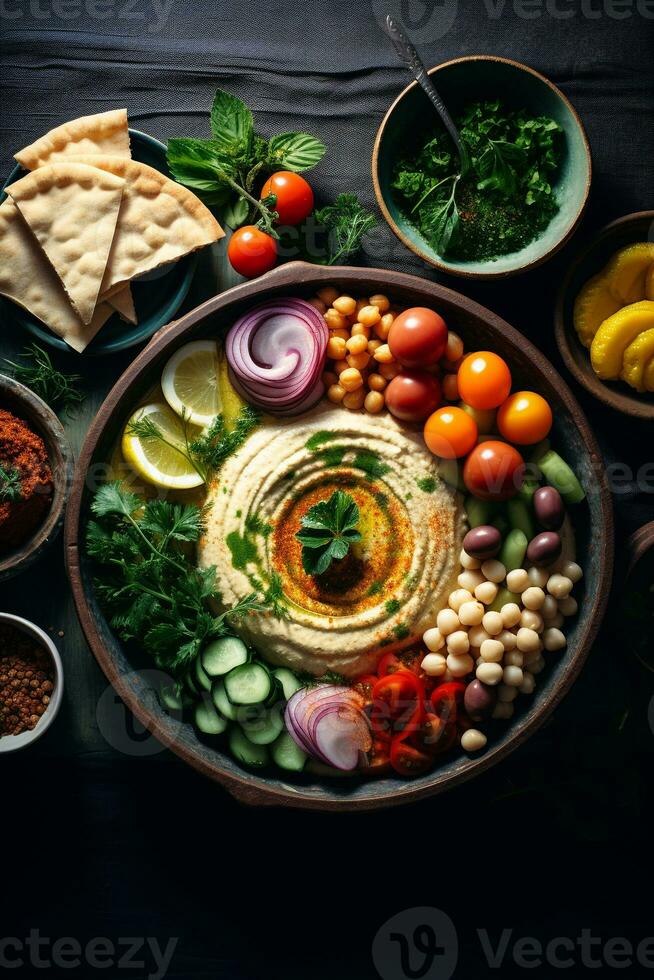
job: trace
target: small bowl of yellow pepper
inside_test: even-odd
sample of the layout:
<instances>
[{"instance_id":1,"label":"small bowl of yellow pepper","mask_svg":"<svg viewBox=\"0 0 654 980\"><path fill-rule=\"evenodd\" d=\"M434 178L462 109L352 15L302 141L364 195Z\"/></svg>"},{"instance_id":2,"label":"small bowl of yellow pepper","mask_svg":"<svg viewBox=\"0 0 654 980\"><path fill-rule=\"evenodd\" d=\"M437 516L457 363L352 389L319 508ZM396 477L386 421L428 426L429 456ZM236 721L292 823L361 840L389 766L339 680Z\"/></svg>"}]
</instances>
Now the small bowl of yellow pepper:
<instances>
[{"instance_id":1,"label":"small bowl of yellow pepper","mask_svg":"<svg viewBox=\"0 0 654 980\"><path fill-rule=\"evenodd\" d=\"M568 369L583 386L605 404L637 418L654 421L654 211L643 211L624 216L606 226L572 264L560 288L555 313L555 329L557 344Z\"/></svg>"}]
</instances>

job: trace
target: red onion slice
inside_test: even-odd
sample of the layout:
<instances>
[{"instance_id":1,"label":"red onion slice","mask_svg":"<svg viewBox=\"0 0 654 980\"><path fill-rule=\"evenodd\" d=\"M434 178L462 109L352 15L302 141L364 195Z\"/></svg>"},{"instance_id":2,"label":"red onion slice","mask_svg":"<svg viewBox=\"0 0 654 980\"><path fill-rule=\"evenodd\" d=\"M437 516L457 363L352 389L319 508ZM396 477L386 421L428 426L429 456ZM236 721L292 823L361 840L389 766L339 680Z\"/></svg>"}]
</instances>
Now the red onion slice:
<instances>
[{"instance_id":1,"label":"red onion slice","mask_svg":"<svg viewBox=\"0 0 654 980\"><path fill-rule=\"evenodd\" d=\"M372 740L369 723L361 707L361 698L349 688L329 685L321 685L314 688L304 689L295 693L286 705L285 719L288 731L300 747L314 757L332 767L347 771L357 768L361 759L370 749Z\"/></svg>"},{"instance_id":2,"label":"red onion slice","mask_svg":"<svg viewBox=\"0 0 654 980\"><path fill-rule=\"evenodd\" d=\"M284 297L264 302L246 313L232 326L227 336L225 349L233 385L245 399L272 414L293 415L306 411L322 396L324 389L321 377L325 361L329 331L322 315L310 303L291 297Z\"/></svg>"}]
</instances>

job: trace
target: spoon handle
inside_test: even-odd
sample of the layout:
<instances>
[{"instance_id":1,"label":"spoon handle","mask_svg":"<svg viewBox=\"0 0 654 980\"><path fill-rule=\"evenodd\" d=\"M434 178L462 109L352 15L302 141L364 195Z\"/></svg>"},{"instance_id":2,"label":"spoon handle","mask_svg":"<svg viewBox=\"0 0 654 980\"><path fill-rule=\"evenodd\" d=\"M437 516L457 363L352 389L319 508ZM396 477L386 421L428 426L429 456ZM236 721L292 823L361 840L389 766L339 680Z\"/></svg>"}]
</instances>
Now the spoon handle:
<instances>
[{"instance_id":1,"label":"spoon handle","mask_svg":"<svg viewBox=\"0 0 654 980\"><path fill-rule=\"evenodd\" d=\"M392 15L388 15L386 19L387 31L397 53L427 96L440 116L458 151L461 160L462 176L469 168L470 161L467 149L461 140L456 125L451 117L415 48L408 38L398 21Z\"/></svg>"}]
</instances>

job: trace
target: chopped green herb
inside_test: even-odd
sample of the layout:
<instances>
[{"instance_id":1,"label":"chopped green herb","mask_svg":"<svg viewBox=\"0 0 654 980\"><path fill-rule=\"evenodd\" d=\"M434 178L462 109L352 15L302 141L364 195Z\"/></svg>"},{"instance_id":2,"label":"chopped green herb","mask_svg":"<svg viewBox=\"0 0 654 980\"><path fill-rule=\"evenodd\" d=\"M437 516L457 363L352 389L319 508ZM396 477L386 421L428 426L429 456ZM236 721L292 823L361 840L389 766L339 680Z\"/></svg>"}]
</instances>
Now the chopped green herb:
<instances>
[{"instance_id":1,"label":"chopped green herb","mask_svg":"<svg viewBox=\"0 0 654 980\"><path fill-rule=\"evenodd\" d=\"M382 590L382 583L378 581L374 581L370 586L367 592L367 596L373 596L379 594Z\"/></svg>"},{"instance_id":2,"label":"chopped green herb","mask_svg":"<svg viewBox=\"0 0 654 980\"><path fill-rule=\"evenodd\" d=\"M395 636L398 640L402 640L408 638L410 635L410 630L408 626L404 623L398 623L393 629Z\"/></svg>"},{"instance_id":3,"label":"chopped green herb","mask_svg":"<svg viewBox=\"0 0 654 980\"><path fill-rule=\"evenodd\" d=\"M377 223L375 216L362 207L354 193L340 193L334 203L317 211L315 216L318 223L327 232L329 254L324 264L332 265L345 260L360 251L363 236Z\"/></svg>"},{"instance_id":4,"label":"chopped green herb","mask_svg":"<svg viewBox=\"0 0 654 980\"><path fill-rule=\"evenodd\" d=\"M328 442L338 437L337 433L332 432L325 430L314 433L308 440L305 445L309 451L313 452Z\"/></svg>"},{"instance_id":5,"label":"chopped green herb","mask_svg":"<svg viewBox=\"0 0 654 980\"><path fill-rule=\"evenodd\" d=\"M247 565L256 561L258 556L256 545L248 534L242 535L236 531L232 531L226 536L225 540L232 556L232 566L237 569L241 570L245 569Z\"/></svg>"},{"instance_id":6,"label":"chopped green herb","mask_svg":"<svg viewBox=\"0 0 654 980\"><path fill-rule=\"evenodd\" d=\"M82 379L81 375L64 373L55 368L49 355L38 345L32 344L20 355L21 363L5 359L5 363L12 368L13 377L30 388L52 408L57 411L61 410L67 413L84 401L85 395L78 389Z\"/></svg>"},{"instance_id":7,"label":"chopped green herb","mask_svg":"<svg viewBox=\"0 0 654 980\"><path fill-rule=\"evenodd\" d=\"M437 481L432 477L426 477L422 478L417 478L416 482L419 489L425 493L430 494L434 493L437 487Z\"/></svg>"},{"instance_id":8,"label":"chopped green herb","mask_svg":"<svg viewBox=\"0 0 654 980\"><path fill-rule=\"evenodd\" d=\"M393 615L399 611L401 607L401 605L399 601L395 599L390 599L385 602L385 607L387 612L389 616Z\"/></svg>"},{"instance_id":9,"label":"chopped green herb","mask_svg":"<svg viewBox=\"0 0 654 980\"><path fill-rule=\"evenodd\" d=\"M378 454L372 451L365 450L357 453L353 462L353 466L365 472L370 480L374 480L381 477L389 472L390 468L387 464L383 463Z\"/></svg>"},{"instance_id":10,"label":"chopped green herb","mask_svg":"<svg viewBox=\"0 0 654 980\"><path fill-rule=\"evenodd\" d=\"M0 503L12 503L18 501L22 496L22 483L19 471L15 468L7 469L0 464Z\"/></svg>"}]
</instances>

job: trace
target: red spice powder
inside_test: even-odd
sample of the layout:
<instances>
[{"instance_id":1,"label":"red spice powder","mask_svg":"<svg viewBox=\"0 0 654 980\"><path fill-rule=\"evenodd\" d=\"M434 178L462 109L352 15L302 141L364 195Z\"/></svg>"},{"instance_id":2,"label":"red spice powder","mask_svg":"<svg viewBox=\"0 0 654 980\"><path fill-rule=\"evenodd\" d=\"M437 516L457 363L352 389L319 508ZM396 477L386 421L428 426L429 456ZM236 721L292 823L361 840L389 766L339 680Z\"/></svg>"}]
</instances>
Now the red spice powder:
<instances>
[{"instance_id":1,"label":"red spice powder","mask_svg":"<svg viewBox=\"0 0 654 980\"><path fill-rule=\"evenodd\" d=\"M7 471L17 470L21 480L22 494L20 499L0 501L0 554L14 550L27 540L43 521L51 506L53 493L53 479L46 448L42 438L32 431L26 423L7 411L0 409L0 464Z\"/></svg>"}]
</instances>

